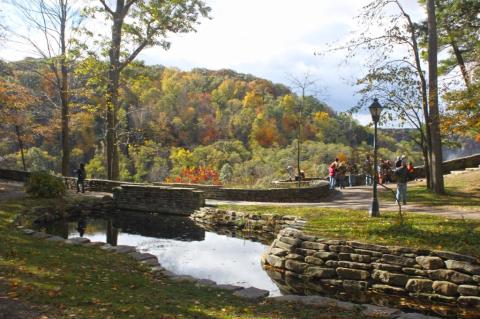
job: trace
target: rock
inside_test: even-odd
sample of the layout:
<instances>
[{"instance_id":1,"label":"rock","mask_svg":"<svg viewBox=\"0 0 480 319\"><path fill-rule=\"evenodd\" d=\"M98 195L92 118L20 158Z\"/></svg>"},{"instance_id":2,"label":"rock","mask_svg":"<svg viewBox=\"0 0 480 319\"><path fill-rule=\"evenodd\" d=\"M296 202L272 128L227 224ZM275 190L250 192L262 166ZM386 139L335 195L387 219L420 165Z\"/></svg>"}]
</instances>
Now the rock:
<instances>
[{"instance_id":1,"label":"rock","mask_svg":"<svg viewBox=\"0 0 480 319\"><path fill-rule=\"evenodd\" d=\"M305 275L311 278L327 279L335 277L336 273L335 269L329 268L314 267L310 267L306 270Z\"/></svg>"},{"instance_id":2,"label":"rock","mask_svg":"<svg viewBox=\"0 0 480 319\"><path fill-rule=\"evenodd\" d=\"M200 279L196 281L195 285L201 287L211 287L216 285L216 282L208 279Z\"/></svg>"},{"instance_id":3,"label":"rock","mask_svg":"<svg viewBox=\"0 0 480 319\"><path fill-rule=\"evenodd\" d=\"M277 239L277 240L274 241L273 245L275 248L279 248L288 252L294 251L292 250L297 246L289 244L288 244L281 241Z\"/></svg>"},{"instance_id":4,"label":"rock","mask_svg":"<svg viewBox=\"0 0 480 319\"><path fill-rule=\"evenodd\" d=\"M305 257L305 262L309 263L310 264L319 265L321 266L325 264L325 263L322 259L313 257L314 256L309 256Z\"/></svg>"},{"instance_id":5,"label":"rock","mask_svg":"<svg viewBox=\"0 0 480 319\"><path fill-rule=\"evenodd\" d=\"M252 300L256 300L264 298L268 296L269 295L269 291L251 287L243 289L234 292L233 295L242 298Z\"/></svg>"},{"instance_id":6,"label":"rock","mask_svg":"<svg viewBox=\"0 0 480 319\"><path fill-rule=\"evenodd\" d=\"M416 264L415 260L411 258L393 255L387 254L382 255L382 257L383 263L398 265L406 267L410 267Z\"/></svg>"},{"instance_id":7,"label":"rock","mask_svg":"<svg viewBox=\"0 0 480 319\"><path fill-rule=\"evenodd\" d=\"M278 248L273 248L273 247L269 249L268 254L282 257L287 255L288 253L288 251Z\"/></svg>"},{"instance_id":8,"label":"rock","mask_svg":"<svg viewBox=\"0 0 480 319\"><path fill-rule=\"evenodd\" d=\"M342 240L325 240L323 241L325 244L332 245L345 245L346 242Z\"/></svg>"},{"instance_id":9,"label":"rock","mask_svg":"<svg viewBox=\"0 0 480 319\"><path fill-rule=\"evenodd\" d=\"M299 303L303 297L304 296L294 295L282 295L284 296L279 296L268 298L273 301L278 302L285 303L283 302L290 303Z\"/></svg>"},{"instance_id":10,"label":"rock","mask_svg":"<svg viewBox=\"0 0 480 319\"><path fill-rule=\"evenodd\" d=\"M172 278L169 279L174 282L183 283L193 283L197 282L197 279L191 276L186 275L182 275L178 276L176 275L172 275L174 276L167 276ZM166 273L165 271L164 274Z\"/></svg>"},{"instance_id":11,"label":"rock","mask_svg":"<svg viewBox=\"0 0 480 319\"><path fill-rule=\"evenodd\" d=\"M285 264L285 260L281 257L280 257L273 255L265 255L265 259L267 263L273 267L280 268L284 268Z\"/></svg>"},{"instance_id":12,"label":"rock","mask_svg":"<svg viewBox=\"0 0 480 319\"><path fill-rule=\"evenodd\" d=\"M400 315L395 317L395 319L441 319L438 317L430 316L417 313L401 313Z\"/></svg>"},{"instance_id":13,"label":"rock","mask_svg":"<svg viewBox=\"0 0 480 319\"><path fill-rule=\"evenodd\" d=\"M339 267L350 268L355 269L359 269L368 270L372 269L372 265L370 264L361 263L355 262L343 261L339 261L338 264Z\"/></svg>"},{"instance_id":14,"label":"rock","mask_svg":"<svg viewBox=\"0 0 480 319\"><path fill-rule=\"evenodd\" d=\"M123 245L119 245L117 246L113 246L111 250L116 253L125 254L131 253L136 251L136 248L133 246Z\"/></svg>"},{"instance_id":15,"label":"rock","mask_svg":"<svg viewBox=\"0 0 480 319\"><path fill-rule=\"evenodd\" d=\"M297 254L291 253L287 255L286 254L285 259L287 259L301 261L303 262L304 260L304 256Z\"/></svg>"},{"instance_id":16,"label":"rock","mask_svg":"<svg viewBox=\"0 0 480 319\"><path fill-rule=\"evenodd\" d=\"M438 257L426 256L418 256L417 258L416 256L416 261L423 269L430 270L445 268L445 264L442 259Z\"/></svg>"},{"instance_id":17,"label":"rock","mask_svg":"<svg viewBox=\"0 0 480 319\"><path fill-rule=\"evenodd\" d=\"M368 282L366 281L347 280L346 280L343 280L343 284L342 282L343 287L347 290L364 291L366 291L368 288Z\"/></svg>"},{"instance_id":18,"label":"rock","mask_svg":"<svg viewBox=\"0 0 480 319\"><path fill-rule=\"evenodd\" d=\"M337 268L338 266L338 262L334 260L328 260L325 262L325 266L333 268Z\"/></svg>"},{"instance_id":19,"label":"rock","mask_svg":"<svg viewBox=\"0 0 480 319\"><path fill-rule=\"evenodd\" d=\"M140 261L141 264L149 266L156 266L160 265L157 258L156 257L154 258L148 259Z\"/></svg>"},{"instance_id":20,"label":"rock","mask_svg":"<svg viewBox=\"0 0 480 319\"><path fill-rule=\"evenodd\" d=\"M223 285L218 285L215 287L221 290L230 291L237 291L243 289L243 287L234 285L222 284Z\"/></svg>"},{"instance_id":21,"label":"rock","mask_svg":"<svg viewBox=\"0 0 480 319\"><path fill-rule=\"evenodd\" d=\"M388 285L380 284L374 284L373 286L372 284L372 289L375 290L385 293L390 294L402 294L406 293L406 290L402 288L392 286Z\"/></svg>"},{"instance_id":22,"label":"rock","mask_svg":"<svg viewBox=\"0 0 480 319\"><path fill-rule=\"evenodd\" d=\"M336 301L336 304L335 302L334 307L339 309L349 311L353 311L358 310L361 306L358 305L350 302L340 301Z\"/></svg>"},{"instance_id":23,"label":"rock","mask_svg":"<svg viewBox=\"0 0 480 319\"><path fill-rule=\"evenodd\" d=\"M447 281L434 281L432 287L434 292L435 292L442 295L449 296L454 296L458 295L458 285L455 284Z\"/></svg>"},{"instance_id":24,"label":"rock","mask_svg":"<svg viewBox=\"0 0 480 319\"><path fill-rule=\"evenodd\" d=\"M471 283L473 282L473 278L471 276L458 272L454 270L438 269L439 270L434 270L428 271L428 274L431 279L442 281L448 281L452 282L456 284L466 284Z\"/></svg>"},{"instance_id":25,"label":"rock","mask_svg":"<svg viewBox=\"0 0 480 319\"><path fill-rule=\"evenodd\" d=\"M351 261L363 263L370 263L371 261L371 256L369 255L365 255L352 253L350 256Z\"/></svg>"},{"instance_id":26,"label":"rock","mask_svg":"<svg viewBox=\"0 0 480 319\"><path fill-rule=\"evenodd\" d=\"M406 284L406 290L407 290L411 292L420 293L420 292L425 293L429 293L433 291L433 281L428 279L412 278L411 280L410 278Z\"/></svg>"},{"instance_id":27,"label":"rock","mask_svg":"<svg viewBox=\"0 0 480 319\"><path fill-rule=\"evenodd\" d=\"M370 277L370 273L368 271L355 269L345 268L340 267L336 269L337 275L341 278L345 279L360 280L366 280Z\"/></svg>"},{"instance_id":28,"label":"rock","mask_svg":"<svg viewBox=\"0 0 480 319\"><path fill-rule=\"evenodd\" d=\"M461 261L464 261L472 263L477 263L477 259L471 256L459 254L454 252L442 251L435 250L431 253L434 255L440 257L444 259L449 259Z\"/></svg>"},{"instance_id":29,"label":"rock","mask_svg":"<svg viewBox=\"0 0 480 319\"><path fill-rule=\"evenodd\" d=\"M301 243L301 247L306 249L319 250L325 250L329 247L326 245L321 243L315 242L305 241Z\"/></svg>"},{"instance_id":30,"label":"rock","mask_svg":"<svg viewBox=\"0 0 480 319\"><path fill-rule=\"evenodd\" d=\"M365 308L361 312L364 316L368 317L381 318L392 318L401 314L401 310L391 308L372 305L366 304L368 305L364 305Z\"/></svg>"},{"instance_id":31,"label":"rock","mask_svg":"<svg viewBox=\"0 0 480 319\"><path fill-rule=\"evenodd\" d=\"M91 241L87 238L77 237L73 238L72 238L65 240L66 245L67 244L74 245L79 245L88 243Z\"/></svg>"},{"instance_id":32,"label":"rock","mask_svg":"<svg viewBox=\"0 0 480 319\"><path fill-rule=\"evenodd\" d=\"M474 281L478 283L480 283L480 276L476 275L474 275L473 278Z\"/></svg>"},{"instance_id":33,"label":"rock","mask_svg":"<svg viewBox=\"0 0 480 319\"><path fill-rule=\"evenodd\" d=\"M402 271L403 272L409 275L416 276L428 277L428 273L427 271L414 268L410 268L406 267L401 269Z\"/></svg>"},{"instance_id":34,"label":"rock","mask_svg":"<svg viewBox=\"0 0 480 319\"><path fill-rule=\"evenodd\" d=\"M338 255L332 252L318 252L313 255L313 256L317 258L320 258L326 260L336 260L338 259Z\"/></svg>"},{"instance_id":35,"label":"rock","mask_svg":"<svg viewBox=\"0 0 480 319\"><path fill-rule=\"evenodd\" d=\"M382 256L382 253L377 251L366 250L362 249L354 249L354 252L358 254L366 255L370 255L371 257L375 257L377 258Z\"/></svg>"},{"instance_id":36,"label":"rock","mask_svg":"<svg viewBox=\"0 0 480 319\"><path fill-rule=\"evenodd\" d=\"M480 288L479 286L469 285L459 285L458 287L458 291L461 295L466 296L479 296L480 294Z\"/></svg>"},{"instance_id":37,"label":"rock","mask_svg":"<svg viewBox=\"0 0 480 319\"><path fill-rule=\"evenodd\" d=\"M318 252L316 250L300 248L296 248L298 249L295 249L295 253L305 256L311 256Z\"/></svg>"},{"instance_id":38,"label":"rock","mask_svg":"<svg viewBox=\"0 0 480 319\"><path fill-rule=\"evenodd\" d=\"M94 241L96 242L92 242L85 244L85 246L98 247L105 245L107 243L99 241Z\"/></svg>"},{"instance_id":39,"label":"rock","mask_svg":"<svg viewBox=\"0 0 480 319\"><path fill-rule=\"evenodd\" d=\"M22 229L22 232L27 235L32 235L37 232L33 231L35 230L29 229Z\"/></svg>"},{"instance_id":40,"label":"rock","mask_svg":"<svg viewBox=\"0 0 480 319\"><path fill-rule=\"evenodd\" d=\"M46 239L47 241L62 242L66 239L65 238L58 236L52 236Z\"/></svg>"},{"instance_id":41,"label":"rock","mask_svg":"<svg viewBox=\"0 0 480 319\"><path fill-rule=\"evenodd\" d=\"M284 243L288 244L295 247L296 247L303 243L302 242L300 239L289 237L280 237L279 240Z\"/></svg>"},{"instance_id":42,"label":"rock","mask_svg":"<svg viewBox=\"0 0 480 319\"><path fill-rule=\"evenodd\" d=\"M388 253L389 251L388 247L380 245L370 244L363 243L354 241L348 241L347 244L348 244L356 249L358 249L376 252L384 253Z\"/></svg>"},{"instance_id":43,"label":"rock","mask_svg":"<svg viewBox=\"0 0 480 319\"><path fill-rule=\"evenodd\" d=\"M350 253L339 253L338 255L338 259L342 261L351 261Z\"/></svg>"},{"instance_id":44,"label":"rock","mask_svg":"<svg viewBox=\"0 0 480 319\"><path fill-rule=\"evenodd\" d=\"M386 271L378 270L374 270L372 273L372 278L377 281L394 286L405 287L406 284L409 278L407 275L401 274L391 273Z\"/></svg>"},{"instance_id":45,"label":"rock","mask_svg":"<svg viewBox=\"0 0 480 319\"><path fill-rule=\"evenodd\" d=\"M340 253L353 253L354 251L354 249L352 247L344 245L330 245L329 248L330 251Z\"/></svg>"},{"instance_id":46,"label":"rock","mask_svg":"<svg viewBox=\"0 0 480 319\"><path fill-rule=\"evenodd\" d=\"M479 275L480 273L480 266L471 264L472 263L462 261L450 260L446 260L445 263L447 269L451 269L463 272L474 275Z\"/></svg>"},{"instance_id":47,"label":"rock","mask_svg":"<svg viewBox=\"0 0 480 319\"><path fill-rule=\"evenodd\" d=\"M474 306L478 308L480 308L480 297L472 296L460 296L458 299L458 303L465 306Z\"/></svg>"},{"instance_id":48,"label":"rock","mask_svg":"<svg viewBox=\"0 0 480 319\"><path fill-rule=\"evenodd\" d=\"M138 261L141 261L151 259L156 259L158 258L154 255L146 253L140 253L135 251L128 254L129 256Z\"/></svg>"},{"instance_id":49,"label":"rock","mask_svg":"<svg viewBox=\"0 0 480 319\"><path fill-rule=\"evenodd\" d=\"M300 303L304 304L304 305L316 307L330 307L334 305L337 301L336 300L331 298L314 295L310 295L312 296L304 296L300 299Z\"/></svg>"},{"instance_id":50,"label":"rock","mask_svg":"<svg viewBox=\"0 0 480 319\"><path fill-rule=\"evenodd\" d=\"M397 265L386 264L382 263L372 263L373 268L387 271L394 272L400 272L402 271L402 267Z\"/></svg>"},{"instance_id":51,"label":"rock","mask_svg":"<svg viewBox=\"0 0 480 319\"><path fill-rule=\"evenodd\" d=\"M31 236L35 238L41 239L45 239L50 237L52 236L48 234L43 232L34 232Z\"/></svg>"},{"instance_id":52,"label":"rock","mask_svg":"<svg viewBox=\"0 0 480 319\"><path fill-rule=\"evenodd\" d=\"M292 271L296 273L303 273L308 266L308 264L306 263L296 261L292 260L286 260L285 263L285 268Z\"/></svg>"}]
</instances>

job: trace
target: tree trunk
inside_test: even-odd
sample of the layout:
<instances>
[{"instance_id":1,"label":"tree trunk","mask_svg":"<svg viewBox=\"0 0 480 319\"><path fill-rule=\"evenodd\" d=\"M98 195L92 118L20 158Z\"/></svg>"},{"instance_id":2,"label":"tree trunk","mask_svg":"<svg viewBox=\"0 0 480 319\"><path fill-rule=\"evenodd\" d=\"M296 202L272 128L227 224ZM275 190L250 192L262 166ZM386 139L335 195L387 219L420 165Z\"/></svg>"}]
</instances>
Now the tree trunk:
<instances>
[{"instance_id":1,"label":"tree trunk","mask_svg":"<svg viewBox=\"0 0 480 319\"><path fill-rule=\"evenodd\" d=\"M463 57L457 44L453 39L450 43L454 52L456 58L462 74L465 84L467 88L470 87L470 80L466 66Z\"/></svg>"},{"instance_id":2,"label":"tree trunk","mask_svg":"<svg viewBox=\"0 0 480 319\"><path fill-rule=\"evenodd\" d=\"M120 70L120 50L122 33L121 32L124 16L123 12L124 1L120 0L117 0L117 4L116 11L113 16L112 35L112 41L109 54L110 62L108 76L109 80L108 84L107 101L107 134L106 138L107 160L107 167L108 179L113 180L117 180L119 177L119 164L118 143L117 126L118 122L117 118L118 104L118 93Z\"/></svg>"},{"instance_id":3,"label":"tree trunk","mask_svg":"<svg viewBox=\"0 0 480 319\"><path fill-rule=\"evenodd\" d=\"M431 164L432 179L433 189L436 194L444 194L444 185L442 167L442 148L440 130L440 124L438 102L438 87L437 64L438 45L437 42L437 31L435 9L435 0L427 0L428 26L428 47L429 81L429 102L431 130L431 143L432 147Z\"/></svg>"},{"instance_id":4,"label":"tree trunk","mask_svg":"<svg viewBox=\"0 0 480 319\"><path fill-rule=\"evenodd\" d=\"M70 151L69 140L69 114L68 73L66 58L66 33L67 9L65 1L60 1L61 8L61 18L60 37L61 51L60 66L61 78L60 89L61 109L62 137L61 135L62 151L62 161L61 172L63 176L68 176L69 174Z\"/></svg>"},{"instance_id":5,"label":"tree trunk","mask_svg":"<svg viewBox=\"0 0 480 319\"><path fill-rule=\"evenodd\" d=\"M23 166L23 170L26 171L26 165L24 153L24 149L23 142L21 138L21 136L20 129L18 125L15 125L15 130L21 154L21 157Z\"/></svg>"}]
</instances>

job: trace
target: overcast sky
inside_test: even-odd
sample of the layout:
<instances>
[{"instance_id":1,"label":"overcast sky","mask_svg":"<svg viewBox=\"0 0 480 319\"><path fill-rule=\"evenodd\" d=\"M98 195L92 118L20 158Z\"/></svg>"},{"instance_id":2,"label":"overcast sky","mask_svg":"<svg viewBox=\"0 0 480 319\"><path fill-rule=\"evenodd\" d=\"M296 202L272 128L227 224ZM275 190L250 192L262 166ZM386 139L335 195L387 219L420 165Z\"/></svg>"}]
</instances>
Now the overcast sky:
<instances>
[{"instance_id":1,"label":"overcast sky","mask_svg":"<svg viewBox=\"0 0 480 319\"><path fill-rule=\"evenodd\" d=\"M158 48L149 48L138 57L148 64L160 64L170 67L177 67L183 70L189 70L196 67L214 69L228 68L243 73L249 73L272 81L289 85L291 76L299 76L309 71L317 81L323 93L319 97L337 111L343 111L354 105L359 98L354 95L355 89L351 84L362 72L360 65L361 61L353 61L347 65L343 64L344 58L341 53L332 53L315 57L314 52L325 51L328 43L344 39L353 31L359 30L354 18L369 0L207 0L208 5L212 8L211 20L203 20L196 33L186 34L172 37L172 46L168 52ZM0 50L0 57L7 60L17 60L27 55L26 51L16 50L14 43L10 43L8 49ZM418 18L424 14L416 0L405 0L401 2L413 16ZM364 124L369 121L370 115L358 116L359 120Z\"/></svg>"}]
</instances>

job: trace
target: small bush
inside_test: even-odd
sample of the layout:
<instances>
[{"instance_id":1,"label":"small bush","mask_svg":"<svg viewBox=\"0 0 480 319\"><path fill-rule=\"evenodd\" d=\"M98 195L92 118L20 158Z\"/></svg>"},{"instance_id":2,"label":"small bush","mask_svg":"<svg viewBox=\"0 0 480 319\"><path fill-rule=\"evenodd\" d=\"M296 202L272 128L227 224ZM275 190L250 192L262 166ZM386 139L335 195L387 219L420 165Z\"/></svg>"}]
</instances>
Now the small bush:
<instances>
[{"instance_id":1,"label":"small bush","mask_svg":"<svg viewBox=\"0 0 480 319\"><path fill-rule=\"evenodd\" d=\"M62 179L51 175L46 172L34 172L28 179L26 185L26 192L36 197L48 198L59 197L63 196L66 192L66 188L64 183Z\"/></svg>"}]
</instances>

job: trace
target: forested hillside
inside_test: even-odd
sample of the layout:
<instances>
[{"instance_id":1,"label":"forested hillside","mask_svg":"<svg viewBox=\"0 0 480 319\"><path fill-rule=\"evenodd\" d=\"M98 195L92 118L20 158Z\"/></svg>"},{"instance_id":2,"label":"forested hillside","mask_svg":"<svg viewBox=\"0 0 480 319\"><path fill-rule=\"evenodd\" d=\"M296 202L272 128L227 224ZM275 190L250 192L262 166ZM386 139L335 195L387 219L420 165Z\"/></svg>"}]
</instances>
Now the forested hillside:
<instances>
[{"instance_id":1,"label":"forested hillside","mask_svg":"<svg viewBox=\"0 0 480 319\"><path fill-rule=\"evenodd\" d=\"M122 180L141 182L166 180L251 185L267 185L272 179L286 177L286 166L297 166L297 140L300 132L301 146L301 167L307 176L325 176L327 164L337 156L360 162L365 154L371 151L372 133L370 128L361 126L347 114L335 112L332 108L314 97L308 96L303 100L286 86L253 76L226 70L212 71L198 68L188 72L172 68L133 63L123 71L120 89L120 108L117 127L120 153L120 176ZM14 96L16 102L2 112L9 117L2 124L0 151L1 167L22 168L22 148L27 170L39 170L60 171L60 116L59 99L51 85L56 79L42 60L28 59L18 62L0 64L0 88L5 96ZM106 178L105 155L106 118L105 113L106 79L101 76L105 71L105 65L93 59L85 59L76 65L71 82L70 144L71 148L70 172L82 162L86 164L88 177ZM420 160L413 139L406 139L400 143L385 134L381 134L381 144L389 147L380 149L381 155L391 158L400 153L409 153L414 160Z\"/></svg>"}]
</instances>

